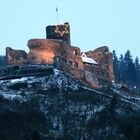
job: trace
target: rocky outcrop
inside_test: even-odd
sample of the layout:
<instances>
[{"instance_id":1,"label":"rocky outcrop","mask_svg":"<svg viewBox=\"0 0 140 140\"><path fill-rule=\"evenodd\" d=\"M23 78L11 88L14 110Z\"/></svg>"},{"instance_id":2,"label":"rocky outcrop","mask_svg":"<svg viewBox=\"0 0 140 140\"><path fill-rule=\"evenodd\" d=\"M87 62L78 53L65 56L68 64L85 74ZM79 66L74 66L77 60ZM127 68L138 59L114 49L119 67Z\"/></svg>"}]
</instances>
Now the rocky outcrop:
<instances>
[{"instance_id":1,"label":"rocky outcrop","mask_svg":"<svg viewBox=\"0 0 140 140\"><path fill-rule=\"evenodd\" d=\"M6 50L6 52L7 64L23 64L27 63L27 53L25 51L21 50L15 50L9 47L7 47Z\"/></svg>"}]
</instances>

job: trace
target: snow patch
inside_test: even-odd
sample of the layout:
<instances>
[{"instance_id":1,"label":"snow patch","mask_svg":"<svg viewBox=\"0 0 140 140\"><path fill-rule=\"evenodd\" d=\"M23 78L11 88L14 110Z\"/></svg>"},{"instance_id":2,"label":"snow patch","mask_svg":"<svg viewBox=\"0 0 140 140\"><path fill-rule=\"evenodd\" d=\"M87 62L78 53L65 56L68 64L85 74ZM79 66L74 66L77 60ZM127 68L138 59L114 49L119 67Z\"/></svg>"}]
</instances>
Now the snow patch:
<instances>
[{"instance_id":1,"label":"snow patch","mask_svg":"<svg viewBox=\"0 0 140 140\"><path fill-rule=\"evenodd\" d=\"M14 100L12 99L18 98L22 99L22 96L21 95L9 94L3 93L3 95L2 93L3 97L9 100Z\"/></svg>"},{"instance_id":2,"label":"snow patch","mask_svg":"<svg viewBox=\"0 0 140 140\"><path fill-rule=\"evenodd\" d=\"M56 69L54 69L54 72L55 76L59 75L60 73L60 71Z\"/></svg>"},{"instance_id":3,"label":"snow patch","mask_svg":"<svg viewBox=\"0 0 140 140\"><path fill-rule=\"evenodd\" d=\"M86 57L88 56L84 53L82 53L81 57L83 62L91 64L99 65L98 64L93 58Z\"/></svg>"}]
</instances>

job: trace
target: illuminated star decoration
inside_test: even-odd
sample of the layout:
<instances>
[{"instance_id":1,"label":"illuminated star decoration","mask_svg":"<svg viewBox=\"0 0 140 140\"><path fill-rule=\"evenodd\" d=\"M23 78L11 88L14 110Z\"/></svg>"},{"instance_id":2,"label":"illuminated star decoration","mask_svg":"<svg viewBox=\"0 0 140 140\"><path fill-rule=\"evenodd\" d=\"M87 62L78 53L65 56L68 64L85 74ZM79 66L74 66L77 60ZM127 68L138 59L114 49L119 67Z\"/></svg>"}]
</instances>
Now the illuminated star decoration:
<instances>
[{"instance_id":1,"label":"illuminated star decoration","mask_svg":"<svg viewBox=\"0 0 140 140\"><path fill-rule=\"evenodd\" d=\"M69 33L68 30L68 25L56 25L55 33L59 33L62 37L65 33Z\"/></svg>"}]
</instances>

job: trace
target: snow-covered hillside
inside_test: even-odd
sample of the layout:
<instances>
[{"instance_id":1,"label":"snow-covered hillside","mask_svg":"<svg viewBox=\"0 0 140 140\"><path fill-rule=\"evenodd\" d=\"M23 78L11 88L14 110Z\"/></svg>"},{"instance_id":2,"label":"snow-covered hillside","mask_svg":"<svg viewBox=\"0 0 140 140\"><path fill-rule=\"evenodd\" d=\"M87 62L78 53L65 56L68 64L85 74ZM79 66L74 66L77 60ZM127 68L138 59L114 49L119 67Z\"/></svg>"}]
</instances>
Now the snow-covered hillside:
<instances>
[{"instance_id":1,"label":"snow-covered hillside","mask_svg":"<svg viewBox=\"0 0 140 140\"><path fill-rule=\"evenodd\" d=\"M113 87L109 88L109 87L99 90L91 89L85 87L68 75L62 72L55 69L54 71L54 75L39 77L26 77L19 79L0 81L0 109L1 107L0 116L0 138L5 139L12 138L9 140L25 140L32 139L51 140L55 140L59 139L63 140L67 139L78 140L105 140L109 139L118 140L124 140L130 138L131 140L135 140L140 139L139 133L140 129L140 95L135 96L128 93L124 93Z\"/></svg>"},{"instance_id":2,"label":"snow-covered hillside","mask_svg":"<svg viewBox=\"0 0 140 140\"><path fill-rule=\"evenodd\" d=\"M35 92L42 90L48 90L54 88L58 89L59 90L72 90L74 91L79 89L81 85L76 81L66 74L63 73L63 72L56 69L54 69L54 75L45 76L35 77L37 76L31 77L25 77L18 79L6 80L2 80L0 81L0 85L1 95L2 95L6 98L12 98L10 99L17 98L18 98L22 96L21 93L24 92L25 92L27 96L29 95L30 97L30 93Z\"/></svg>"}]
</instances>

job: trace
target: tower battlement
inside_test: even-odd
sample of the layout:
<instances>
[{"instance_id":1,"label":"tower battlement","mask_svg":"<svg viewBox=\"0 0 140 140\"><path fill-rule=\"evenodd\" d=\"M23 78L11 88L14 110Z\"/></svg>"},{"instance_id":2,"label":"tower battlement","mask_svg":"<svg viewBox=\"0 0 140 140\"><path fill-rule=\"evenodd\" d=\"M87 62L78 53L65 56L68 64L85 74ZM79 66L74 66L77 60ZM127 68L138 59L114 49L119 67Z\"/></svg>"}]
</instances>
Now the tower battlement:
<instances>
[{"instance_id":1,"label":"tower battlement","mask_svg":"<svg viewBox=\"0 0 140 140\"><path fill-rule=\"evenodd\" d=\"M49 39L59 39L63 41L66 41L68 45L71 45L70 38L70 26L68 22L67 22L63 24L54 25L50 25L46 27L46 38Z\"/></svg>"}]
</instances>

